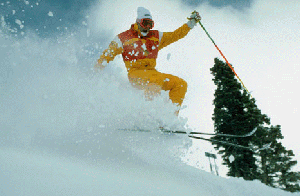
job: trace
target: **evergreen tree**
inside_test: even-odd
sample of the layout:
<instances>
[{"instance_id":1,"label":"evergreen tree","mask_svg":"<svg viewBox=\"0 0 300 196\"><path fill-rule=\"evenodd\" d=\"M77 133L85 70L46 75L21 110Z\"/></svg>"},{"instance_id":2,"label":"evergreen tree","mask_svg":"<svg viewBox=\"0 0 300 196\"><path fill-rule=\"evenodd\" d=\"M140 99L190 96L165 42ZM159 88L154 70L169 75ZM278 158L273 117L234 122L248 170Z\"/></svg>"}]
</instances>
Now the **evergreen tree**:
<instances>
[{"instance_id":1,"label":"evergreen tree","mask_svg":"<svg viewBox=\"0 0 300 196\"><path fill-rule=\"evenodd\" d=\"M281 133L280 126L276 126L276 127L271 126L270 128L266 127L259 127L259 128L256 133L256 137L253 138L253 142L257 144L259 146L263 145L263 143L267 143L272 142L271 146L267 149L258 153L258 157L260 168L260 180L267 185L271 186L272 187L277 187L276 182L276 177L278 180L278 169L279 169L277 160L278 158L278 154L277 152L283 148L279 140L284 138L283 137Z\"/></svg>"},{"instance_id":2,"label":"evergreen tree","mask_svg":"<svg viewBox=\"0 0 300 196\"><path fill-rule=\"evenodd\" d=\"M254 99L251 99L249 94L244 90L243 90L241 85L235 78L235 76L231 69L223 62L216 58L214 66L211 70L214 77L213 81L217 87L215 94L214 104L215 106L213 117L215 129L215 133L232 134L243 134L251 132L255 128L266 123L269 124L270 122L269 118L265 115L261 114L261 112L257 107ZM219 143L214 143L222 156L224 163L230 169L227 175L237 177L242 177L247 180L252 180L257 178L258 174L258 168L256 164L256 158L252 151L236 148ZM230 142L245 146L249 146L252 141L252 137L242 138L214 137L214 139Z\"/></svg>"},{"instance_id":3,"label":"evergreen tree","mask_svg":"<svg viewBox=\"0 0 300 196\"><path fill-rule=\"evenodd\" d=\"M287 150L284 148L280 151L282 152L278 152L279 156L278 157L278 167L279 177L278 184L281 189L292 192L300 192L300 188L299 184L300 180L300 172L298 172L292 171L292 169L297 163L297 161L296 160L292 160L292 158L294 155L293 151L291 150Z\"/></svg>"},{"instance_id":4,"label":"evergreen tree","mask_svg":"<svg viewBox=\"0 0 300 196\"><path fill-rule=\"evenodd\" d=\"M233 147L220 143L214 143L222 156L224 163L230 169L227 175L237 177L242 177L247 180L259 179L264 183L270 186L280 188L292 192L300 191L300 172L296 172L292 171L292 167L296 165L297 161L291 159L294 155L292 151L285 148L280 141L283 137L281 133L281 129L280 125L267 127L270 123L270 119L258 109L254 99L243 89L240 83L236 80L233 72L225 63L216 58L214 66L211 70L214 78L213 80L217 87L215 94L214 104L215 106L213 117L215 129L215 133L232 134L243 134L251 132L254 128L258 128L254 136L245 138L232 138L216 136L213 139L225 141L245 146L250 146L262 147L269 142L273 143L269 149L261 151L257 154L251 151Z\"/></svg>"},{"instance_id":5,"label":"evergreen tree","mask_svg":"<svg viewBox=\"0 0 300 196\"><path fill-rule=\"evenodd\" d=\"M272 142L272 144L270 148L259 153L261 166L261 181L266 184L273 187L277 187L287 191L293 192L300 191L300 185L299 187L300 177L300 173L292 171L292 169L297 163L293 158L294 154L292 150L288 150L281 144L280 140L284 138L281 133L281 127L277 125L278 126L271 126L270 128L264 127L264 131L257 133L257 136Z\"/></svg>"}]
</instances>

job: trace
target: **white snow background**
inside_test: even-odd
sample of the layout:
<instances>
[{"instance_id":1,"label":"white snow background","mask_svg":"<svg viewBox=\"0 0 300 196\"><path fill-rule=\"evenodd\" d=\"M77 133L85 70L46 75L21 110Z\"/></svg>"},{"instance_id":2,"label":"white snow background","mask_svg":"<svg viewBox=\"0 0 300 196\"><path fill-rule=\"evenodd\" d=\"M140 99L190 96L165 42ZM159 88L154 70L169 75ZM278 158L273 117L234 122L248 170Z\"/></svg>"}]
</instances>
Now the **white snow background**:
<instances>
[{"instance_id":1,"label":"white snow background","mask_svg":"<svg viewBox=\"0 0 300 196\"><path fill-rule=\"evenodd\" d=\"M149 8L156 22L156 28L163 31L171 31L183 24L191 11L177 2L161 1L159 5L173 5L161 7L147 1L105 1L95 6L79 25L81 30L53 38L39 38L34 30L24 30L27 24L20 19L16 21L21 38L8 35L13 31L1 17L2 32L0 32L0 162L0 195L225 195L281 195L299 195L268 187L257 181L251 182L240 179L218 177L209 173L208 162L204 155L204 151L213 151L213 147L206 142L194 143L184 135L159 134L154 128L162 124L171 127L181 127L187 120L190 127L197 130L211 132L213 128L211 120L213 92L214 88L209 71L213 64L213 58L218 55L199 27L195 27L185 39L164 49L159 55L158 70L178 75L189 82L189 90L184 104L188 107L182 111L179 126L173 114L176 109L168 100L166 92L150 102L143 99L143 93L131 87L127 80L125 71L121 58L117 58L103 73L94 73L91 69L100 53L115 35L106 33L107 43L98 43L96 37L109 29L115 34L127 29L134 20L137 6L141 5ZM219 43L243 77L249 89L255 89L254 96L261 100L260 104L271 104L262 95L266 87L258 87L258 78L264 76L268 67L274 73L271 65L267 65L270 57L261 54L255 62L262 69L249 71L250 64L255 61L247 56L259 48L263 52L264 44L260 45L262 40L269 44L269 26L277 25L273 23L261 23L264 18L260 10L263 6L265 12L272 13L262 1L258 1L249 11L252 18L248 20L242 20L244 16L228 8L217 10L204 5L196 9L204 16L208 29L213 29L214 37L221 37ZM290 58L277 58L278 63L289 63L290 68L294 69L296 57L285 51L280 51L282 55L286 55ZM292 28L288 45L279 45L284 49L296 49L292 37L295 39ZM118 129L138 127L154 130L152 132L136 132ZM218 27L211 21L225 21L230 28ZM291 1L284 5L297 13L298 6ZM253 48L236 58L237 50ZM259 25L261 36L252 36L259 28L253 27L252 23ZM241 31L243 36L233 37L230 32ZM290 13L286 9L279 13L283 18ZM55 17L55 13L50 10L44 13L50 17ZM287 76L293 77L300 70L296 69ZM120 17L116 17L117 13L126 16L119 24ZM299 153L296 144L291 144L295 153ZM281 1L272 1L277 6L282 6ZM238 43L227 45L237 39L240 39ZM274 50L280 41L270 47ZM273 36L281 40L280 33ZM280 119L274 116L276 122L280 124ZM254 42L262 47L257 47L250 42ZM298 114L297 106L293 111ZM281 80L287 83L291 80ZM265 110L271 113L272 109Z\"/></svg>"}]
</instances>

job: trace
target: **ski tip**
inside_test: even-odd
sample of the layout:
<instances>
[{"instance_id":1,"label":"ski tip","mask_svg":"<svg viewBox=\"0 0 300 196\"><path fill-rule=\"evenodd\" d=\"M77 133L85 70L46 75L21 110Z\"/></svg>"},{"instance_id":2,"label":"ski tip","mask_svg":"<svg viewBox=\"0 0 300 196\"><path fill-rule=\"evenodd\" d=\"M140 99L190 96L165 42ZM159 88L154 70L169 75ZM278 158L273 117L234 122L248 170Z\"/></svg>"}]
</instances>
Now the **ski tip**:
<instances>
[{"instance_id":1,"label":"ski tip","mask_svg":"<svg viewBox=\"0 0 300 196\"><path fill-rule=\"evenodd\" d=\"M256 152L260 151L265 150L271 147L272 143L271 141L270 143L263 145L264 146L260 148L255 150Z\"/></svg>"},{"instance_id":2,"label":"ski tip","mask_svg":"<svg viewBox=\"0 0 300 196\"><path fill-rule=\"evenodd\" d=\"M252 135L257 131L257 127L255 128L248 134L247 135L247 136L251 136Z\"/></svg>"}]
</instances>

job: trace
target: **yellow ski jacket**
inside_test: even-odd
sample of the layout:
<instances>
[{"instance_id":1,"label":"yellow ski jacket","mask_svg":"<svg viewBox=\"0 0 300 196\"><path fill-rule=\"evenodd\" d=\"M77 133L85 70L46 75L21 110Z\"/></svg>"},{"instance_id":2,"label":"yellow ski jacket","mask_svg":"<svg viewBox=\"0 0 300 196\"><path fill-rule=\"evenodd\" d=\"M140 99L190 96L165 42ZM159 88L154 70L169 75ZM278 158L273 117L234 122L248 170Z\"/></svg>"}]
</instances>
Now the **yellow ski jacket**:
<instances>
[{"instance_id":1,"label":"yellow ski jacket","mask_svg":"<svg viewBox=\"0 0 300 196\"><path fill-rule=\"evenodd\" d=\"M138 28L138 26L136 23L130 26L132 27L128 30L119 34L109 45L108 49L104 50L102 54L98 60L98 64L102 64L105 60L108 63L114 59L116 55L122 54L123 60L127 69L128 73L134 70L141 69L146 70L150 69L155 69L156 65L156 60L158 53L158 51L172 43L173 43L186 36L191 29L186 23L173 32L160 32L156 30L152 30L145 36L142 35Z\"/></svg>"}]
</instances>

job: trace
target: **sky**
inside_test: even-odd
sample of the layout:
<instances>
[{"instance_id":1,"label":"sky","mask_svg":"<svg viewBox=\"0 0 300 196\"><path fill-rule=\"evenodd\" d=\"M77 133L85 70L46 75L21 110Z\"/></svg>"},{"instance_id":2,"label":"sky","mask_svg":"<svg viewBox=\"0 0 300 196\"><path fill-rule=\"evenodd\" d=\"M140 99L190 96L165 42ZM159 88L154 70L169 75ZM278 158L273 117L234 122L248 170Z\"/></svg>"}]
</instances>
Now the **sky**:
<instances>
[{"instance_id":1,"label":"sky","mask_svg":"<svg viewBox=\"0 0 300 196\"><path fill-rule=\"evenodd\" d=\"M182 25L193 10L199 11L203 24L236 71L257 102L258 107L271 118L272 125L282 125L283 145L295 152L296 158L300 161L299 145L297 135L299 130L297 121L300 115L299 94L295 89L299 86L299 32L300 6L297 0L281 1L282 0L224 1L173 1L163 0L154 2L145 0L127 1L68 1L20 0L18 1L3 1L0 5L1 24L10 28L2 28L1 36L7 37L8 34L16 39L25 40L22 45L32 49L39 48L48 52L46 56L55 58L54 64L58 65L60 61L76 64L79 69L83 69L86 73L115 35L129 28L135 20L137 6L144 6L150 10L155 21L155 28L161 31L172 31ZM211 119L213 109L214 87L209 69L213 66L213 59L220 56L206 35L200 27L196 26L187 37L169 46L160 52L157 62L157 70L164 72L174 74L186 80L189 86L184 104L187 108L181 111L181 116L187 118L189 126L195 130L213 132L213 123ZM10 66L5 64L5 71L0 73L2 77L1 82L6 84L10 75L6 68ZM54 40L63 42L58 48L55 44L51 50L46 49L47 43ZM118 57L112 65L116 65L122 70L122 74L126 75L122 66L122 60ZM38 67L37 57L35 61L28 60L27 66L33 62ZM23 52L22 55L36 58L33 54ZM51 65L51 59L46 59L47 65ZM26 70L26 66L19 70ZM30 44L25 42L30 40Z\"/></svg>"},{"instance_id":2,"label":"sky","mask_svg":"<svg viewBox=\"0 0 300 196\"><path fill-rule=\"evenodd\" d=\"M39 29L38 33L43 37L47 36L51 36L56 32L62 33L62 29L57 29L58 25L60 27L65 26L69 28L76 28L80 22L82 22L86 16L90 14L89 9L97 4L100 4L106 1L96 0L89 0L85 1L81 0L66 0L61 2L53 0L33 0L35 1L27 0L18 0L16 1L5 1L1 2L0 10L2 14L1 15L5 17L6 22L13 26L18 26L15 23L15 19L22 18L25 23L26 20L26 25L23 26L26 28L35 29ZM234 0L223 0L225 1L213 0L208 1L206 0L181 0L181 3L187 6L191 9L204 3L208 4L214 7L219 8L230 6L238 10L243 10L249 8L252 2L251 0L240 1ZM49 9L55 15L51 18L48 17L48 13ZM11 12L14 10L14 13Z\"/></svg>"}]
</instances>

